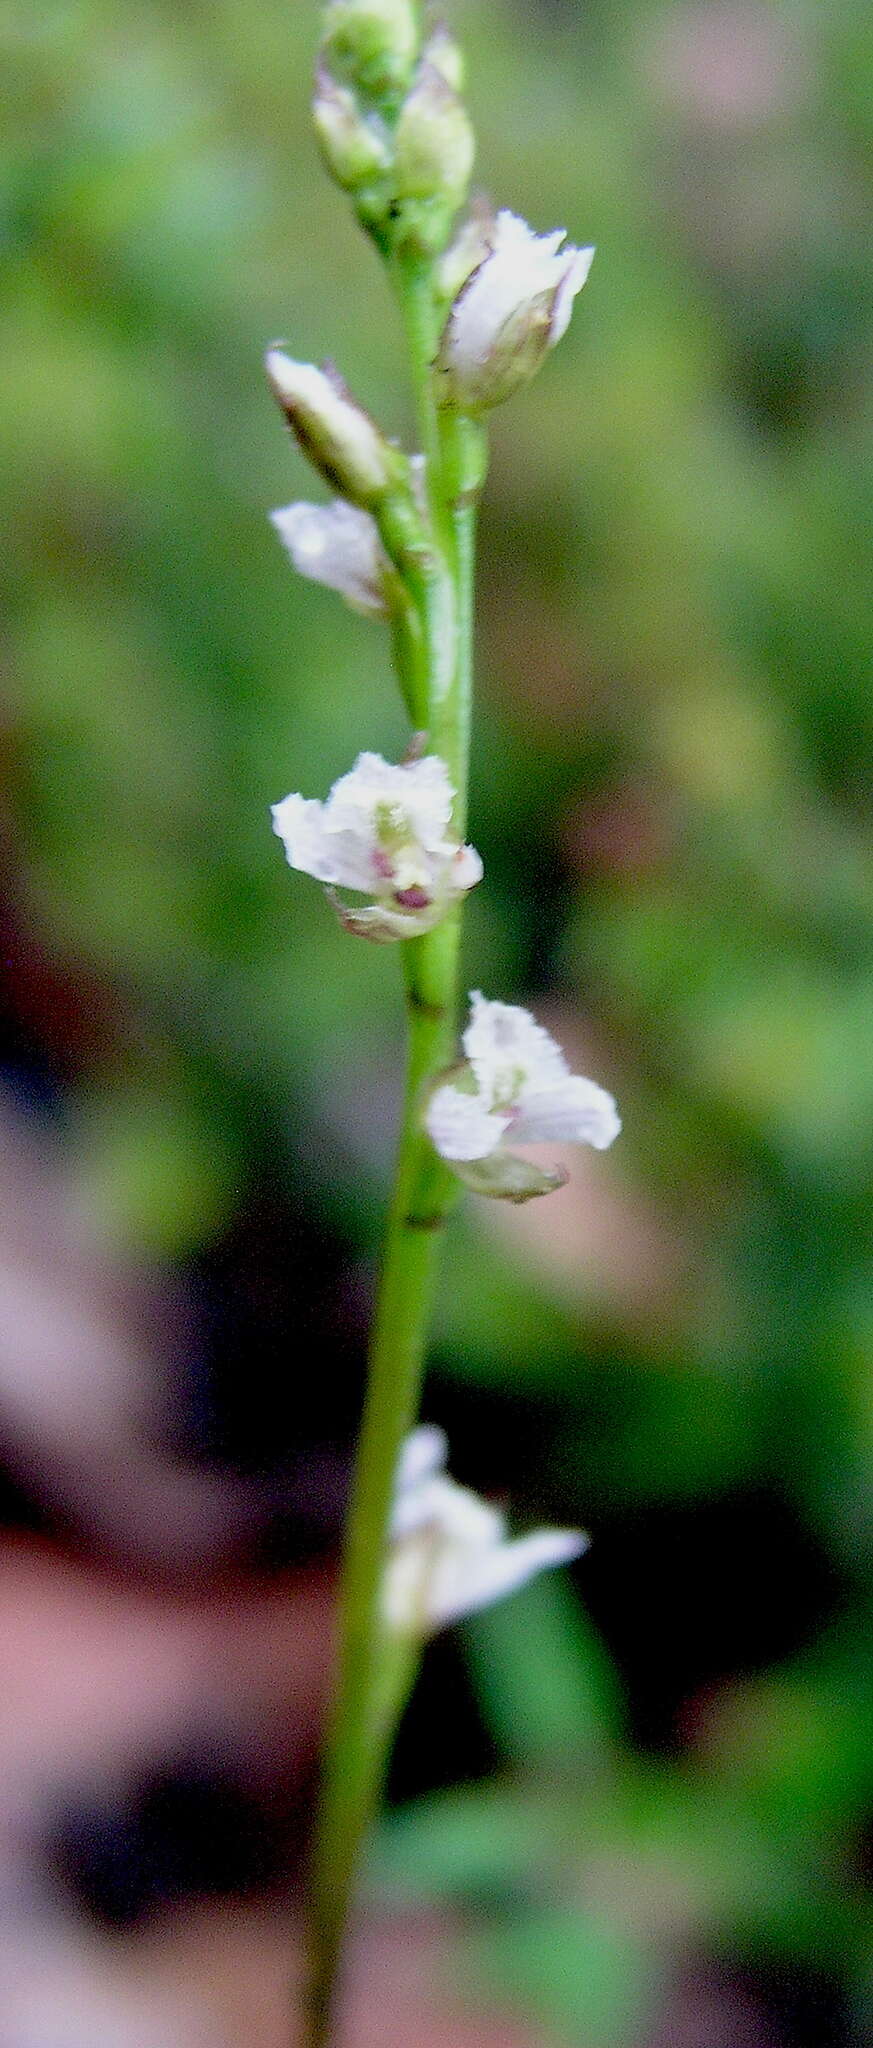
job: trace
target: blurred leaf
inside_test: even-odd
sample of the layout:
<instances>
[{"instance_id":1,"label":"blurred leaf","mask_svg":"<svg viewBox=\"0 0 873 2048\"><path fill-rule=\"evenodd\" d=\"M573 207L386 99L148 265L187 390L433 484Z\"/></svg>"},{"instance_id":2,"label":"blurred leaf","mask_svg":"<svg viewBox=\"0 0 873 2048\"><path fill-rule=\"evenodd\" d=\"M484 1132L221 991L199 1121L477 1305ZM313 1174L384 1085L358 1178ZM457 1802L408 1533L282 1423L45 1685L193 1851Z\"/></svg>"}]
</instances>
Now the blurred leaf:
<instances>
[{"instance_id":1,"label":"blurred leaf","mask_svg":"<svg viewBox=\"0 0 873 2048\"><path fill-rule=\"evenodd\" d=\"M537 1580L516 1595L479 1614L466 1624L467 1654L488 1727L510 1758L554 1771L573 1762L585 1774L597 1770L607 1755L620 1721L620 1703L614 1671L592 1627L584 1615L564 1574L552 1573Z\"/></svg>"},{"instance_id":2,"label":"blurred leaf","mask_svg":"<svg viewBox=\"0 0 873 2048\"><path fill-rule=\"evenodd\" d=\"M465 1945L465 1956L473 1978L493 1999L511 1997L553 2041L588 2048L619 2048L637 2036L653 2006L659 1977L646 1948L609 1920L585 1912L579 1907L516 1916L500 1933Z\"/></svg>"}]
</instances>

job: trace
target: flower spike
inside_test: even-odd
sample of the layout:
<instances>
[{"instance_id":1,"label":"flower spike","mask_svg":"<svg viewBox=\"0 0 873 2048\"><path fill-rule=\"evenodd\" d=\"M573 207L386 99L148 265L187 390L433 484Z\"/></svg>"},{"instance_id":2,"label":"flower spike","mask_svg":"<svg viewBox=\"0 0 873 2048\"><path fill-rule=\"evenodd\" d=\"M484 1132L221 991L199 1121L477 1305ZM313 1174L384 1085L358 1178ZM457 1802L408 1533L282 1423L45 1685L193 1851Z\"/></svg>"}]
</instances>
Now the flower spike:
<instances>
[{"instance_id":1,"label":"flower spike","mask_svg":"<svg viewBox=\"0 0 873 2048\"><path fill-rule=\"evenodd\" d=\"M453 903L481 879L483 868L478 852L451 836L451 812L454 793L444 761L430 754L393 766L374 753L362 753L351 770L334 785L325 803L293 793L272 808L274 830L283 842L289 864L322 882L342 924L352 933L380 942L416 937L440 922ZM348 909L335 893L338 887L373 895L376 900L363 908Z\"/></svg>"},{"instance_id":2,"label":"flower spike","mask_svg":"<svg viewBox=\"0 0 873 2048\"><path fill-rule=\"evenodd\" d=\"M504 1137L516 1144L555 1141L590 1144L596 1149L607 1149L622 1128L613 1097L592 1080L571 1074L565 1056L547 1031L522 1007L488 1001L477 991L471 995L471 1019L462 1041L467 1060L432 1092L425 1114L426 1127L436 1150L475 1191L519 1202L562 1185L566 1177L561 1169L548 1173L503 1148Z\"/></svg>"},{"instance_id":3,"label":"flower spike","mask_svg":"<svg viewBox=\"0 0 873 2048\"><path fill-rule=\"evenodd\" d=\"M541 1529L518 1539L507 1538L505 1517L473 1492L452 1480L444 1470L448 1447L443 1431L427 1424L415 1429L404 1443L399 1460L391 1529L391 1545L383 1583L383 1615L393 1633L423 1637L519 1589L541 1570L572 1561L588 1548L588 1538L577 1530Z\"/></svg>"}]
</instances>

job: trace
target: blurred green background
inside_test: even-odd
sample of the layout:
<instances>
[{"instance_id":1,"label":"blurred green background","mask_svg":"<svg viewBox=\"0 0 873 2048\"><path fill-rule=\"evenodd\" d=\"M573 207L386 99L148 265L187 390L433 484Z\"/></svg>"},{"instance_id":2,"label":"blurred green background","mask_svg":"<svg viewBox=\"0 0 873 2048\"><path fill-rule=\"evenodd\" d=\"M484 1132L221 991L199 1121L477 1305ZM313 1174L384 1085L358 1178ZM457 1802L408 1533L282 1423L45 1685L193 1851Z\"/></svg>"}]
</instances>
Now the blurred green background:
<instances>
[{"instance_id":1,"label":"blurred green background","mask_svg":"<svg viewBox=\"0 0 873 2048\"><path fill-rule=\"evenodd\" d=\"M873 2009L873 1732L870 1581L873 1394L870 1191L873 1114L873 575L873 245L873 19L867 4L708 0L452 0L451 21L465 42L482 184L543 231L558 222L599 252L569 336L533 386L496 417L483 521L471 834L488 872L468 911L469 982L532 1005L620 1101L626 1131L608 1159L577 1161L568 1191L509 1218L471 1200L451 1232L426 1413L451 1425L459 1477L512 1496L520 1517L580 1519L596 1539L575 1583L545 1583L467 1627L464 1678L434 1649L433 1685L469 1687L468 1732L449 1770L432 1714L413 1705L378 1872L386 1895L463 1907L461 1945L470 1993L511 1999L548 2040L595 2048L810 2048L865 2039ZM221 1292L231 1243L257 1268L263 1218L280 1268L302 1265L297 1216L340 1286L364 1290L385 1196L402 1046L397 958L342 938L316 887L287 872L267 809L290 788L322 795L363 745L397 757L406 737L381 630L292 575L265 514L314 489L264 390L259 355L278 336L301 358L330 356L392 432L410 432L398 328L376 260L318 165L307 109L317 7L204 0L184 8L51 1L7 18L0 389L5 451L4 1068L11 1096L57 1124L81 1197L117 1251ZM201 1456L258 1470L330 1440L344 1449L361 1385L356 1310L334 1350L313 1304L288 1333L269 1315L181 1407Z\"/></svg>"}]
</instances>

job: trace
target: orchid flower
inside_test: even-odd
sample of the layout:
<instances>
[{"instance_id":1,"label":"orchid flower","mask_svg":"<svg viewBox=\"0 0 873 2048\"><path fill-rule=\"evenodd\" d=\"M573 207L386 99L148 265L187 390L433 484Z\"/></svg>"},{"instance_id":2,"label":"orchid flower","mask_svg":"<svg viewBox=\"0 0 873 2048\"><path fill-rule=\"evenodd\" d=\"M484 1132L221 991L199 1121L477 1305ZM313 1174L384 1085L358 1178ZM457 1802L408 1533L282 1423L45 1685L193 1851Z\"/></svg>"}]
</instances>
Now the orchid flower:
<instances>
[{"instance_id":1,"label":"orchid flower","mask_svg":"<svg viewBox=\"0 0 873 2048\"><path fill-rule=\"evenodd\" d=\"M328 483L346 499L367 509L380 503L406 480L407 461L357 402L331 364L323 368L288 357L275 343L266 351L265 368L270 387L302 449Z\"/></svg>"}]
</instances>

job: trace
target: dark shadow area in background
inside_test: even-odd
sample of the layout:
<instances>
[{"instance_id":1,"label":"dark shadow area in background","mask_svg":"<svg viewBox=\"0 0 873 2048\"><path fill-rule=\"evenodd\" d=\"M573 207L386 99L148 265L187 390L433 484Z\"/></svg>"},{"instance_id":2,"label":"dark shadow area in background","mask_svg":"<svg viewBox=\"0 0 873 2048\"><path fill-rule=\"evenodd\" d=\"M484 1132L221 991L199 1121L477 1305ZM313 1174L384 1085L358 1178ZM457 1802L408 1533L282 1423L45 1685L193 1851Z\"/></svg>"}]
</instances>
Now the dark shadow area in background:
<instances>
[{"instance_id":1,"label":"dark shadow area in background","mask_svg":"<svg viewBox=\"0 0 873 2048\"><path fill-rule=\"evenodd\" d=\"M258 1489L263 1511L249 1561L261 1571L333 1549L341 1525L349 1454L362 1385L369 1287L345 1244L266 1178L218 1241L186 1273L196 1336L176 1399L173 1438L195 1461L245 1475ZM825 1559L791 1507L774 1495L750 1491L686 1508L661 1506L602 1519L578 1587L623 1676L633 1739L655 1752L679 1753L693 1731L695 1699L732 1672L751 1672L804 1646L837 1610L840 1593ZM124 1800L71 1807L58 1820L51 1842L51 1863L77 1898L107 1926L126 1927L185 1900L258 1894L298 1872L311 1786L251 1788L205 1746L149 1776ZM426 1684L416 1689L393 1760L389 1794L396 1801L489 1775L501 1761L477 1711L458 1638L449 1635L429 1648ZM448 1386L441 1389L441 1411L462 1469L481 1472L484 1489L523 1480L536 1461L544 1427L531 1403ZM851 2048L839 1987L828 1977L774 1969L732 1979L761 2020L762 2039L781 2048ZM60 1103L51 1061L30 1026L8 1006L0 1059L19 1106L41 1123ZM59 1528L16 1476L1 1475L0 1504L4 1527L76 1538L75 1530Z\"/></svg>"}]
</instances>

